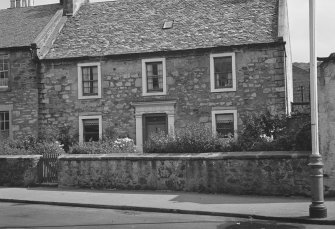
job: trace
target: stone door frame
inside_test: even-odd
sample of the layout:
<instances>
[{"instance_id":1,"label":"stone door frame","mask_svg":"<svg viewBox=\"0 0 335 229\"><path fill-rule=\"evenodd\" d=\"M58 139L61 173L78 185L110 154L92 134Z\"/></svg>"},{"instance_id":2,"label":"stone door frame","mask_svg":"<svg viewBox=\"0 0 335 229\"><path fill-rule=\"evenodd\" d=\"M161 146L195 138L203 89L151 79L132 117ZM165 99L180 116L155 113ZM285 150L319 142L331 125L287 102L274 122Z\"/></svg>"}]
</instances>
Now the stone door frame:
<instances>
[{"instance_id":1,"label":"stone door frame","mask_svg":"<svg viewBox=\"0 0 335 229\"><path fill-rule=\"evenodd\" d=\"M173 135L175 127L174 128L175 118L175 107L176 101L156 101L154 102L139 102L133 103L131 104L135 107L136 129L136 146L138 151L143 152L143 115L148 114L156 114L154 113L160 114L165 113L167 116L168 134Z\"/></svg>"}]
</instances>

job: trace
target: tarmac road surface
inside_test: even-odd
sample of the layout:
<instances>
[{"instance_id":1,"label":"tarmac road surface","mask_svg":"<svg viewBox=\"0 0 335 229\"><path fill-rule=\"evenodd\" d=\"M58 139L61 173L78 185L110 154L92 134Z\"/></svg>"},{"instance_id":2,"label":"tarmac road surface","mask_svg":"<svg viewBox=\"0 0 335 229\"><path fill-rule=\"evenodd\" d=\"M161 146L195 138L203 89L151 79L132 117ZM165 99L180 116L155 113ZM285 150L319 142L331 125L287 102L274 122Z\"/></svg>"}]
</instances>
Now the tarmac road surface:
<instances>
[{"instance_id":1,"label":"tarmac road surface","mask_svg":"<svg viewBox=\"0 0 335 229\"><path fill-rule=\"evenodd\" d=\"M191 228L208 229L296 229L326 229L334 228L334 226L308 225L285 223L270 221L262 221L250 219L244 219L224 217L205 216L195 215L179 214L157 213L103 209L84 208L26 204L14 203L0 203L0 228L67 228L71 229L78 228L96 228L98 229L102 228L125 229L131 228L152 229L158 228L159 229L187 229Z\"/></svg>"}]
</instances>

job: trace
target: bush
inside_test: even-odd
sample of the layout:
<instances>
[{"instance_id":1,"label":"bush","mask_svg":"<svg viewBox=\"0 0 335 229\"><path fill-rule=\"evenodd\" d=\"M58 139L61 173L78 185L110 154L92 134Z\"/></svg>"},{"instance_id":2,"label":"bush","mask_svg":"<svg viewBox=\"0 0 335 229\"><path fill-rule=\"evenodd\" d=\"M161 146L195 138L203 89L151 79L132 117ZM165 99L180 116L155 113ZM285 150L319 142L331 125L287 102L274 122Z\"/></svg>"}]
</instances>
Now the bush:
<instances>
[{"instance_id":1,"label":"bush","mask_svg":"<svg viewBox=\"0 0 335 229\"><path fill-rule=\"evenodd\" d=\"M264 113L255 114L249 114L243 118L243 129L239 132L238 139L230 143L233 151L280 151L303 150L311 150L310 116L305 114L294 114L290 116L282 115L271 115L269 111Z\"/></svg>"},{"instance_id":2,"label":"bush","mask_svg":"<svg viewBox=\"0 0 335 229\"><path fill-rule=\"evenodd\" d=\"M43 140L36 138L32 136L26 136L26 137L15 140L8 140L2 139L0 142L0 154L5 155L35 155L52 154L56 153L61 154L65 153L60 143L56 141L51 141L49 138L48 142L45 137Z\"/></svg>"},{"instance_id":3,"label":"bush","mask_svg":"<svg viewBox=\"0 0 335 229\"><path fill-rule=\"evenodd\" d=\"M163 132L151 135L148 141L144 146L144 152L149 153L192 153L213 152L217 152L222 151L229 146L229 142L231 139L227 140L218 138L213 136L210 128L202 124L195 123L189 122L184 129L177 129L175 135L167 135Z\"/></svg>"},{"instance_id":4,"label":"bush","mask_svg":"<svg viewBox=\"0 0 335 229\"><path fill-rule=\"evenodd\" d=\"M134 142L132 139L126 138L120 138L114 139L110 138L106 138L97 142L87 142L80 144L75 144L68 153L75 154L103 154L122 153L134 153L136 152Z\"/></svg>"},{"instance_id":5,"label":"bush","mask_svg":"<svg viewBox=\"0 0 335 229\"><path fill-rule=\"evenodd\" d=\"M291 116L281 115L271 115L269 111L262 113L249 113L242 119L243 123L242 128L238 133L238 138L221 139L214 137L210 128L204 125L195 123L189 123L185 128L177 130L174 136L168 135L161 133L155 134L149 137L149 141L144 145L144 152L149 153L193 153L238 151L280 151L303 150L311 150L310 123L310 116L303 114L295 114Z\"/></svg>"}]
</instances>

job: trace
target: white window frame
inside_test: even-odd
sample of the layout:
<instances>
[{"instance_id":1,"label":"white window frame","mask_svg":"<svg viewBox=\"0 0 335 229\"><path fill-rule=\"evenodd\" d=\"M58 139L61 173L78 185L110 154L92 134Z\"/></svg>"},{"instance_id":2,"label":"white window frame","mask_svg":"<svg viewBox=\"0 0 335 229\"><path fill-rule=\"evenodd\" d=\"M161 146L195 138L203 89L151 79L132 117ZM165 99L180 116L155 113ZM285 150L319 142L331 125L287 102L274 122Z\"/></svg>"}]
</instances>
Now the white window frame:
<instances>
[{"instance_id":1,"label":"white window frame","mask_svg":"<svg viewBox=\"0 0 335 229\"><path fill-rule=\"evenodd\" d=\"M94 99L101 98L101 64L98 62L94 62L96 63L80 63L77 65L78 71L78 99ZM98 74L98 95L86 96L83 95L82 80L82 67L90 67L93 66L97 66Z\"/></svg>"},{"instance_id":2,"label":"white window frame","mask_svg":"<svg viewBox=\"0 0 335 229\"><path fill-rule=\"evenodd\" d=\"M236 91L236 68L235 53L220 53L216 54L210 54L210 76L211 92L225 92ZM222 88L216 89L215 86L214 66L214 58L216 58L217 57L232 57L232 88Z\"/></svg>"},{"instance_id":3,"label":"white window frame","mask_svg":"<svg viewBox=\"0 0 335 229\"><path fill-rule=\"evenodd\" d=\"M83 143L84 142L83 133L83 121L89 119L98 119L99 121L99 139L103 138L102 137L102 117L101 115L97 115L95 116L79 116L79 143Z\"/></svg>"},{"instance_id":4,"label":"white window frame","mask_svg":"<svg viewBox=\"0 0 335 229\"><path fill-rule=\"evenodd\" d=\"M13 105L0 105L0 111L3 112L9 112L9 139L13 139L13 132L12 119L12 115Z\"/></svg>"},{"instance_id":5,"label":"white window frame","mask_svg":"<svg viewBox=\"0 0 335 229\"><path fill-rule=\"evenodd\" d=\"M167 91L166 74L166 59L164 58L153 58L151 59L142 59L142 95L145 96L151 96L162 95L166 95ZM153 62L162 62L163 72L163 92L148 92L147 89L147 81L146 68L146 64Z\"/></svg>"},{"instance_id":6,"label":"white window frame","mask_svg":"<svg viewBox=\"0 0 335 229\"><path fill-rule=\"evenodd\" d=\"M216 126L216 115L219 114L233 114L234 120L234 137L236 140L237 136L237 110L213 110L212 113L212 130L213 136L217 137Z\"/></svg>"}]
</instances>

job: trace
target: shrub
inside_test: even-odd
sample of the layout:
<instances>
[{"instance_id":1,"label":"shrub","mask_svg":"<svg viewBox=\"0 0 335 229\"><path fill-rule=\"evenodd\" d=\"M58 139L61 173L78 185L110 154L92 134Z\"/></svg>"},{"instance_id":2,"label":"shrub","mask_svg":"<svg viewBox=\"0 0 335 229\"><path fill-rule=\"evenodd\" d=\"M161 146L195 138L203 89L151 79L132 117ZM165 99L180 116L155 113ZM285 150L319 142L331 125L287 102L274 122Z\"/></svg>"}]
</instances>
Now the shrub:
<instances>
[{"instance_id":1,"label":"shrub","mask_svg":"<svg viewBox=\"0 0 335 229\"><path fill-rule=\"evenodd\" d=\"M144 152L149 153L193 153L212 152L216 152L223 151L229 144L229 140L224 139L220 139L213 136L210 128L202 124L190 122L182 129L176 129L175 135L167 135L163 132L162 132L149 136L149 140L147 142L144 146Z\"/></svg>"},{"instance_id":2,"label":"shrub","mask_svg":"<svg viewBox=\"0 0 335 229\"><path fill-rule=\"evenodd\" d=\"M134 142L132 139L126 138L120 138L114 139L110 138L106 138L97 142L87 142L80 144L75 144L71 149L69 153L74 154L103 154L122 153L134 153L136 152Z\"/></svg>"},{"instance_id":3,"label":"shrub","mask_svg":"<svg viewBox=\"0 0 335 229\"><path fill-rule=\"evenodd\" d=\"M268 112L265 113L251 114L246 115L243 119L243 127L238 136L238 140L231 142L231 146L234 151L278 151L301 150L311 150L310 123L310 116L305 114L293 114L292 116L280 115L272 115Z\"/></svg>"},{"instance_id":4,"label":"shrub","mask_svg":"<svg viewBox=\"0 0 335 229\"><path fill-rule=\"evenodd\" d=\"M310 116L303 114L295 114L291 116L281 115L271 115L269 111L262 113L250 113L242 118L243 123L242 128L238 133L238 138L220 139L212 136L211 128L201 124L193 123L189 123L185 128L177 130L174 136L168 135L161 133L155 134L149 137L149 141L145 145L143 150L147 153L199 153L203 152L252 151L279 151L302 150L311 150L310 123Z\"/></svg>"},{"instance_id":5,"label":"shrub","mask_svg":"<svg viewBox=\"0 0 335 229\"><path fill-rule=\"evenodd\" d=\"M78 135L78 134L73 133L73 128L69 125L65 125L61 127L60 127L57 134L56 138L63 146L63 148L65 152L69 152L70 148L71 147L76 143L77 143Z\"/></svg>"},{"instance_id":6,"label":"shrub","mask_svg":"<svg viewBox=\"0 0 335 229\"><path fill-rule=\"evenodd\" d=\"M56 141L51 141L51 139L46 140L46 137L42 140L29 135L25 137L17 139L18 140L4 140L4 139L0 141L0 148L1 146L0 154L5 155L34 155L51 154L56 153L61 154L65 153L60 143Z\"/></svg>"}]
</instances>

